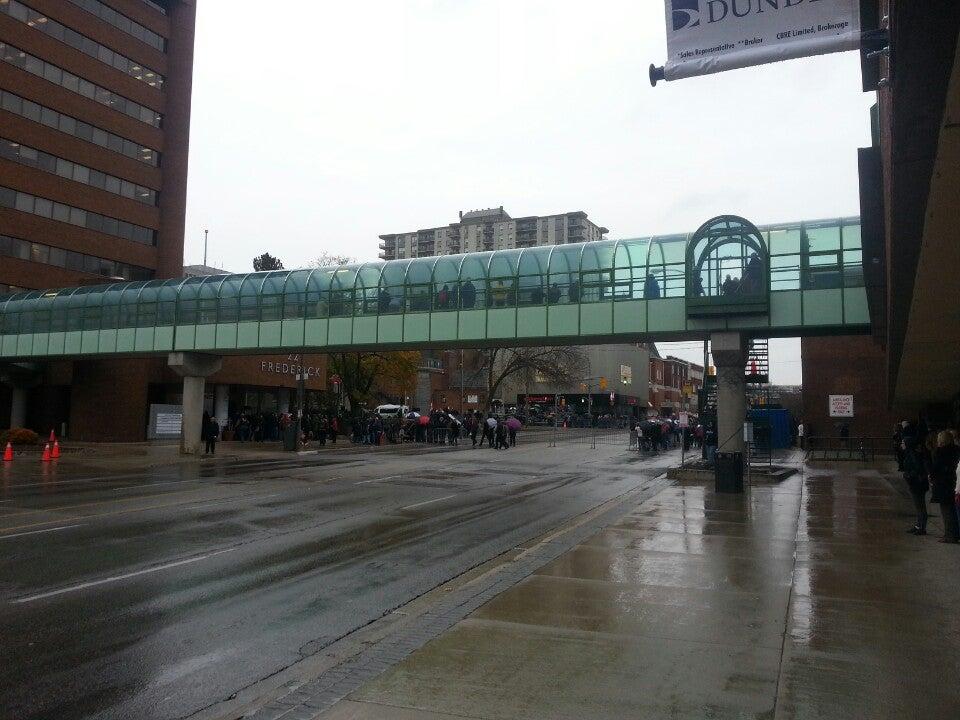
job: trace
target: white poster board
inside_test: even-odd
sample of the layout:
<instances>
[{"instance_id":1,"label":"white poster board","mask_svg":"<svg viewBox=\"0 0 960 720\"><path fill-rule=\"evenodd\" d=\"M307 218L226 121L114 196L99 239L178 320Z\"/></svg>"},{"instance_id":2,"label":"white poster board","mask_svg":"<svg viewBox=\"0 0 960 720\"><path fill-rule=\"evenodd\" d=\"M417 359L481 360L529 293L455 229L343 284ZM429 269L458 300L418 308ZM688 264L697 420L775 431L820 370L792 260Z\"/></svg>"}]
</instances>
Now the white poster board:
<instances>
[{"instance_id":1,"label":"white poster board","mask_svg":"<svg viewBox=\"0 0 960 720\"><path fill-rule=\"evenodd\" d=\"M148 440L169 439L179 439L182 433L183 411L181 405L173 405L151 404L147 436Z\"/></svg>"},{"instance_id":2,"label":"white poster board","mask_svg":"<svg viewBox=\"0 0 960 720\"><path fill-rule=\"evenodd\" d=\"M860 27L859 0L665 0L668 58L663 70L666 80L673 80L790 59L856 49L860 46Z\"/></svg>"},{"instance_id":3,"label":"white poster board","mask_svg":"<svg viewBox=\"0 0 960 720\"><path fill-rule=\"evenodd\" d=\"M681 411L679 414L679 427L684 428L689 428L689 413L685 411Z\"/></svg>"},{"instance_id":4,"label":"white poster board","mask_svg":"<svg viewBox=\"0 0 960 720\"><path fill-rule=\"evenodd\" d=\"M854 395L829 395L829 416L832 418L850 418L854 417Z\"/></svg>"}]
</instances>

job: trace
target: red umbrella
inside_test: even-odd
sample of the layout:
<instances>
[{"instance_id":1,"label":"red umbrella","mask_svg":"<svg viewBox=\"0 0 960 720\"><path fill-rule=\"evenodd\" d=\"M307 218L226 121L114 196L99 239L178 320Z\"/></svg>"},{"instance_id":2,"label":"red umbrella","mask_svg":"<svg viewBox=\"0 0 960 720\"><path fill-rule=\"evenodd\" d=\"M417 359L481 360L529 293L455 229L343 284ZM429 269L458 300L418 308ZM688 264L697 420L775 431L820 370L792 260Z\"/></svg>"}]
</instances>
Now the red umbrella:
<instances>
[{"instance_id":1,"label":"red umbrella","mask_svg":"<svg viewBox=\"0 0 960 720\"><path fill-rule=\"evenodd\" d=\"M430 420L429 416L425 415L421 415L418 419L419 424L424 426L429 425L430 421Z\"/></svg>"}]
</instances>

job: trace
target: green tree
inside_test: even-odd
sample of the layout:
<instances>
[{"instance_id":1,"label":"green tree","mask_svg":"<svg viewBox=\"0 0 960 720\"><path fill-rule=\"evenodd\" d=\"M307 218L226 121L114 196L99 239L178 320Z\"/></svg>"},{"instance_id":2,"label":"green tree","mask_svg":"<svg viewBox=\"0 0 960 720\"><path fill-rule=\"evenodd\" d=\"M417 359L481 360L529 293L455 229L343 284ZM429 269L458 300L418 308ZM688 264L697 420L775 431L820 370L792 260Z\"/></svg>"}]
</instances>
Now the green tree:
<instances>
[{"instance_id":1,"label":"green tree","mask_svg":"<svg viewBox=\"0 0 960 720\"><path fill-rule=\"evenodd\" d=\"M352 414L356 414L363 405L371 405L383 399L398 399L402 402L404 396L410 394L415 386L417 374L420 363L420 353L415 351L385 352L334 353L329 355L328 373L340 376L343 395L349 402Z\"/></svg>"},{"instance_id":2,"label":"green tree","mask_svg":"<svg viewBox=\"0 0 960 720\"><path fill-rule=\"evenodd\" d=\"M263 253L263 254L253 259L253 269L258 272L262 271L283 270L284 268L282 261L278 258L272 256L268 253Z\"/></svg>"}]
</instances>

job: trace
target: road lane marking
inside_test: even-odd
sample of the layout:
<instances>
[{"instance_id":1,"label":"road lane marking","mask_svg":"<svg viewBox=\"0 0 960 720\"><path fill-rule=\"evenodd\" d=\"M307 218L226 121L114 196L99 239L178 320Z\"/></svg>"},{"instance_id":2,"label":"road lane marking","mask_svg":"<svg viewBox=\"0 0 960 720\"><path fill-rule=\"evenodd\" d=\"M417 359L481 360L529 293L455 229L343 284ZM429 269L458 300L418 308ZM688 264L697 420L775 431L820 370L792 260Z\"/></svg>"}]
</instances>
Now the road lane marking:
<instances>
[{"instance_id":1,"label":"road lane marking","mask_svg":"<svg viewBox=\"0 0 960 720\"><path fill-rule=\"evenodd\" d=\"M452 494L450 495L419 503L402 507L401 510L407 510L423 506L429 504L452 498L456 496L456 494Z\"/></svg>"},{"instance_id":2,"label":"road lane marking","mask_svg":"<svg viewBox=\"0 0 960 720\"><path fill-rule=\"evenodd\" d=\"M69 519L95 519L113 517L140 512L177 507L190 500L184 499L176 502L137 507L120 510L114 512L83 514L58 519L54 520L31 523L24 525L3 528L2 531L22 530L28 528L52 524ZM175 495L175 493L158 495L157 497L164 497L170 495ZM10 515L0 515L1 521ZM36 509L35 513L41 513L46 511Z\"/></svg>"},{"instance_id":3,"label":"road lane marking","mask_svg":"<svg viewBox=\"0 0 960 720\"><path fill-rule=\"evenodd\" d=\"M71 505L28 509L6 515L3 517L13 517L17 515L35 514L47 512L57 512L101 505L111 505L120 502L130 502L148 499L166 497L173 497L184 494L195 493L210 489L206 487L196 488L197 489L157 493L149 495L142 495L125 498L96 501Z\"/></svg>"},{"instance_id":4,"label":"road lane marking","mask_svg":"<svg viewBox=\"0 0 960 720\"><path fill-rule=\"evenodd\" d=\"M12 604L21 604L82 590L97 586L165 570L194 563L220 555L234 551L238 548L229 548L201 556L173 562L158 566L115 576L108 578L83 583L69 587L21 598L11 601Z\"/></svg>"},{"instance_id":5,"label":"road lane marking","mask_svg":"<svg viewBox=\"0 0 960 720\"><path fill-rule=\"evenodd\" d=\"M223 504L241 500L261 500L281 496L281 493L274 493L274 494L259 496L240 496L229 498L193 505L189 505L182 508L185 510L191 510Z\"/></svg>"},{"instance_id":6,"label":"road lane marking","mask_svg":"<svg viewBox=\"0 0 960 720\"><path fill-rule=\"evenodd\" d=\"M134 485L130 485L112 488L103 488L106 489L112 489L113 491L117 491L129 489L147 489L165 485L180 484L195 482L202 482L202 479L187 479L189 480L167 481L156 483L146 483Z\"/></svg>"},{"instance_id":7,"label":"road lane marking","mask_svg":"<svg viewBox=\"0 0 960 720\"><path fill-rule=\"evenodd\" d=\"M353 484L358 485L365 484L382 481L394 479L402 476L400 475L392 475L394 476L389 476L356 482Z\"/></svg>"},{"instance_id":8,"label":"road lane marking","mask_svg":"<svg viewBox=\"0 0 960 720\"><path fill-rule=\"evenodd\" d=\"M85 524L75 524L58 527L32 531L16 533L7 535L0 535L0 540L37 534L55 532L80 527Z\"/></svg>"}]
</instances>

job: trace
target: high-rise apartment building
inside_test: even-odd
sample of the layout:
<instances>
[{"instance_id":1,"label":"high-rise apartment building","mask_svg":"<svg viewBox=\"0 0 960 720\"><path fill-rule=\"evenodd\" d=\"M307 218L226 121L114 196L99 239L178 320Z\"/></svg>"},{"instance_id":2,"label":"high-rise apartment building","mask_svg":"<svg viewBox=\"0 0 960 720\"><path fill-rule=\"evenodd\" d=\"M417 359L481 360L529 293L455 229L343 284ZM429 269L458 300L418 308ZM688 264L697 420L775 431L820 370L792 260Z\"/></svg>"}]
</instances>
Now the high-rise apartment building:
<instances>
[{"instance_id":1,"label":"high-rise apartment building","mask_svg":"<svg viewBox=\"0 0 960 720\"><path fill-rule=\"evenodd\" d=\"M447 226L425 229L407 233L380 235L380 257L386 260L452 254L596 241L609 231L590 221L586 213L579 211L555 215L512 218L502 207L460 213L460 221Z\"/></svg>"},{"instance_id":2,"label":"high-rise apartment building","mask_svg":"<svg viewBox=\"0 0 960 720\"><path fill-rule=\"evenodd\" d=\"M193 0L0 0L0 293L11 288L40 289L92 283L108 278L147 279L179 276L182 266L194 38L195 4Z\"/></svg>"},{"instance_id":3,"label":"high-rise apartment building","mask_svg":"<svg viewBox=\"0 0 960 720\"><path fill-rule=\"evenodd\" d=\"M0 0L0 293L103 283L119 278L138 280L177 277L182 273L196 0ZM136 440L144 438L147 408L166 373L161 359L59 361L30 366L0 366L0 425L25 425L43 431L67 428L75 439Z\"/></svg>"}]
</instances>

